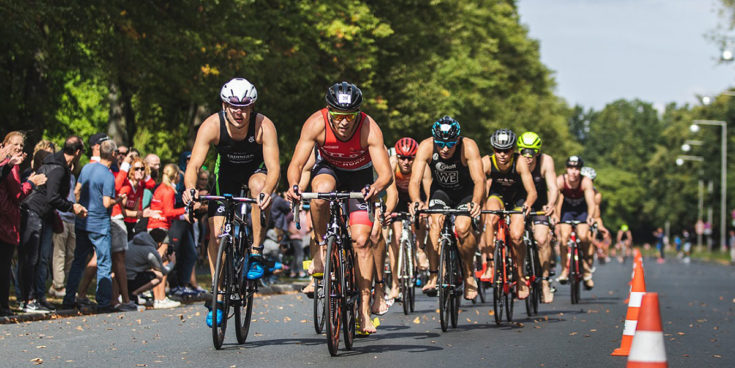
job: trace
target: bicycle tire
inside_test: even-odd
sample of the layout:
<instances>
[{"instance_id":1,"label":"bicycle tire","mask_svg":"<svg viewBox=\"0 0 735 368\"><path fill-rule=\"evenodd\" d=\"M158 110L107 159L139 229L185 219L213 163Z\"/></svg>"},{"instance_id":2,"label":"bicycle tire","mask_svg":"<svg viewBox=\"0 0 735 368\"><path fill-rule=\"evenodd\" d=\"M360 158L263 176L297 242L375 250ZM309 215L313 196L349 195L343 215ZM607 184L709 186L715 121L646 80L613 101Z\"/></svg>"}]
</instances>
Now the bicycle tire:
<instances>
[{"instance_id":1,"label":"bicycle tire","mask_svg":"<svg viewBox=\"0 0 735 368\"><path fill-rule=\"evenodd\" d=\"M409 274L409 265L407 253L404 247L407 245L402 241L400 244L398 259L400 260L398 270L399 285L402 303L402 307L404 315L408 315L410 311L410 298L409 294L410 284L409 286L410 280L408 276Z\"/></svg>"},{"instance_id":2,"label":"bicycle tire","mask_svg":"<svg viewBox=\"0 0 735 368\"><path fill-rule=\"evenodd\" d=\"M535 279L534 297L533 304L534 315L538 315L538 309L541 298L542 289L543 281L543 271L541 267L540 260L538 253L538 248L534 247L533 251L534 255L534 259Z\"/></svg>"},{"instance_id":3,"label":"bicycle tire","mask_svg":"<svg viewBox=\"0 0 735 368\"><path fill-rule=\"evenodd\" d=\"M230 297L230 279L229 274L232 267L229 256L231 244L227 241L228 237L224 237L220 239L217 255L217 260L212 288L213 292L212 295L211 308L213 308L212 334L213 344L216 350L221 349L224 339L226 330L229 311ZM217 299L221 292L223 294L222 299L223 306L221 311L220 311ZM222 313L222 321L218 326L217 322L217 315Z\"/></svg>"},{"instance_id":4,"label":"bicycle tire","mask_svg":"<svg viewBox=\"0 0 735 368\"><path fill-rule=\"evenodd\" d=\"M254 286L248 286L252 283L247 281L245 289L240 291L240 306L233 306L235 311L236 337L239 344L244 344L247 338L252 317L253 299L254 292L249 290Z\"/></svg>"},{"instance_id":5,"label":"bicycle tire","mask_svg":"<svg viewBox=\"0 0 735 368\"><path fill-rule=\"evenodd\" d=\"M507 322L512 322L513 316L514 307L514 303L516 295L517 285L518 282L522 282L522 280L516 281L514 286L513 280L515 276L514 264L510 254L510 249L506 249L506 268L507 282L508 286L507 293L504 288L504 292L506 317Z\"/></svg>"},{"instance_id":6,"label":"bicycle tire","mask_svg":"<svg viewBox=\"0 0 735 368\"><path fill-rule=\"evenodd\" d=\"M537 282L539 278L536 263L535 248L529 244L527 248L526 257L524 261L524 268L526 272L526 276L528 279L529 294L525 301L526 311L528 316L531 317L535 315L534 304L537 304L537 289L539 286Z\"/></svg>"},{"instance_id":7,"label":"bicycle tire","mask_svg":"<svg viewBox=\"0 0 735 368\"><path fill-rule=\"evenodd\" d=\"M447 276L447 250L448 246L445 241L442 241L440 252L440 260L438 272L439 302L440 306L439 310L440 314L440 323L442 331L446 332L448 328L449 318L449 299Z\"/></svg>"},{"instance_id":8,"label":"bicycle tire","mask_svg":"<svg viewBox=\"0 0 735 368\"><path fill-rule=\"evenodd\" d=\"M458 254L455 247L450 248L450 255L449 260L451 273L450 274L450 294L451 292L450 300L451 324L452 328L456 328L458 323L458 316L461 299L457 285L461 278L459 275L459 265Z\"/></svg>"},{"instance_id":9,"label":"bicycle tire","mask_svg":"<svg viewBox=\"0 0 735 368\"><path fill-rule=\"evenodd\" d=\"M342 318L344 338L343 338L346 350L352 350L356 329L356 316L357 300L355 297L357 294L356 277L353 252L351 248L346 248L342 254L344 257L341 262L342 266L342 288L343 292L342 303ZM351 240L347 239L346 242L351 243Z\"/></svg>"},{"instance_id":10,"label":"bicycle tire","mask_svg":"<svg viewBox=\"0 0 735 368\"><path fill-rule=\"evenodd\" d=\"M327 343L329 352L331 356L335 356L338 350L341 324L341 281L339 262L336 251L333 250L335 241L334 235L327 238L327 250L325 264L325 270L323 278L325 286L326 321Z\"/></svg>"},{"instance_id":11,"label":"bicycle tire","mask_svg":"<svg viewBox=\"0 0 735 368\"><path fill-rule=\"evenodd\" d=\"M325 297L323 285L322 279L314 277L314 297L313 302L314 324L316 334L320 334L323 332L326 318L325 319L326 310Z\"/></svg>"},{"instance_id":12,"label":"bicycle tire","mask_svg":"<svg viewBox=\"0 0 735 368\"><path fill-rule=\"evenodd\" d=\"M570 248L571 255L570 270L570 278L571 296L571 303L576 305L579 301L580 283L579 262L578 249L575 244L574 246Z\"/></svg>"},{"instance_id":13,"label":"bicycle tire","mask_svg":"<svg viewBox=\"0 0 735 368\"><path fill-rule=\"evenodd\" d=\"M503 242L497 240L494 255L494 269L493 292L493 302L494 318L497 325L501 325L502 321L503 311L504 307L503 302L503 289L505 280L503 275L504 269L504 259L502 253Z\"/></svg>"}]
</instances>

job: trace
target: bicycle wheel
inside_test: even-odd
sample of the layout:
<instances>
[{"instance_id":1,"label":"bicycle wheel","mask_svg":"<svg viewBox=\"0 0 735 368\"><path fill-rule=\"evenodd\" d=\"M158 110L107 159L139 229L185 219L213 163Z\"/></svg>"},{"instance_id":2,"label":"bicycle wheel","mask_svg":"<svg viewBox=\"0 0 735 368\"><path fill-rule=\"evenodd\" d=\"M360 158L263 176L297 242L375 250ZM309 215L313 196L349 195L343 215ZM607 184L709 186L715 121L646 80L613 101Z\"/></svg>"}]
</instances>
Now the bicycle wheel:
<instances>
[{"instance_id":1,"label":"bicycle wheel","mask_svg":"<svg viewBox=\"0 0 735 368\"><path fill-rule=\"evenodd\" d=\"M247 282L245 288L239 291L239 305L233 305L236 327L236 337L239 344L244 344L248 334L252 316L254 288L251 284L251 282Z\"/></svg>"},{"instance_id":2,"label":"bicycle wheel","mask_svg":"<svg viewBox=\"0 0 735 368\"><path fill-rule=\"evenodd\" d=\"M357 294L356 278L354 262L353 250L349 248L344 250L342 262L342 290L344 291L342 300L342 318L344 337L344 342L346 350L351 350L353 346L354 338L356 330ZM347 239L348 244L352 242Z\"/></svg>"},{"instance_id":3,"label":"bicycle wheel","mask_svg":"<svg viewBox=\"0 0 735 368\"><path fill-rule=\"evenodd\" d=\"M581 272L580 274L580 258L578 254L578 250L577 246L574 246L572 255L572 259L570 263L570 274L571 296L571 303L576 305L579 301L580 297Z\"/></svg>"},{"instance_id":4,"label":"bicycle wheel","mask_svg":"<svg viewBox=\"0 0 735 368\"><path fill-rule=\"evenodd\" d=\"M502 321L502 317L504 305L503 295L504 279L504 268L503 248L504 246L502 241L497 241L494 254L494 269L493 292L493 300L494 316L495 322L499 325Z\"/></svg>"},{"instance_id":5,"label":"bicycle wheel","mask_svg":"<svg viewBox=\"0 0 735 368\"><path fill-rule=\"evenodd\" d=\"M231 245L227 237L223 237L219 243L215 273L212 287L213 291L212 296L211 308L213 308L212 334L214 347L218 350L222 347L226 330L229 311L231 282L232 263L230 257L231 249ZM221 323L217 324L217 314L222 314ZM218 296L222 299L221 303L222 307L220 309L220 303L218 303Z\"/></svg>"},{"instance_id":6,"label":"bicycle wheel","mask_svg":"<svg viewBox=\"0 0 735 368\"><path fill-rule=\"evenodd\" d=\"M448 279L447 281L448 271L448 264L447 257L448 259L447 251L449 246L446 241L442 241L440 251L440 260L438 272L439 302L440 306L439 310L440 314L440 323L442 331L446 332L448 328L450 309L449 300Z\"/></svg>"},{"instance_id":7,"label":"bicycle wheel","mask_svg":"<svg viewBox=\"0 0 735 368\"><path fill-rule=\"evenodd\" d=\"M506 249L506 258L505 262L506 268L506 275L507 279L506 283L508 286L507 293L504 289L504 298L506 314L506 318L507 322L512 322L513 317L514 305L514 301L516 296L517 284L518 282L522 282L524 280L515 280L516 276L515 271L513 260L510 254L510 249Z\"/></svg>"},{"instance_id":8,"label":"bicycle wheel","mask_svg":"<svg viewBox=\"0 0 735 368\"><path fill-rule=\"evenodd\" d=\"M533 260L534 268L534 273L535 277L534 282L535 286L533 290L534 290L533 308L534 315L538 315L538 309L541 297L542 290L543 276L543 270L542 270L538 253L538 248L533 246L534 262Z\"/></svg>"},{"instance_id":9,"label":"bicycle wheel","mask_svg":"<svg viewBox=\"0 0 735 368\"><path fill-rule=\"evenodd\" d=\"M410 302L409 289L412 287L408 284L410 283L409 274L409 264L407 254L404 247L406 246L405 242L401 242L399 246L398 265L399 265L398 270L396 277L398 277L402 305L404 314L408 315L410 311Z\"/></svg>"},{"instance_id":10,"label":"bicycle wheel","mask_svg":"<svg viewBox=\"0 0 735 368\"><path fill-rule=\"evenodd\" d=\"M530 246L527 249L526 257L524 261L524 269L528 280L529 294L525 301L526 311L529 318L535 314L534 309L534 303L537 303L536 297L537 293L536 290L538 286L537 281L537 271L535 266L536 264L534 252L534 247ZM525 280L520 281L525 283Z\"/></svg>"},{"instance_id":11,"label":"bicycle wheel","mask_svg":"<svg viewBox=\"0 0 735 368\"><path fill-rule=\"evenodd\" d=\"M335 240L334 236L327 237L327 250L325 264L325 272L323 277L323 281L325 285L325 290L327 343L329 352L334 357L337 353L339 343L341 318L341 281L340 266L335 247Z\"/></svg>"},{"instance_id":12,"label":"bicycle wheel","mask_svg":"<svg viewBox=\"0 0 735 368\"><path fill-rule=\"evenodd\" d=\"M313 306L314 322L315 332L320 335L323 331L325 323L325 297L323 284L322 279L314 277L314 293Z\"/></svg>"},{"instance_id":13,"label":"bicycle wheel","mask_svg":"<svg viewBox=\"0 0 735 368\"><path fill-rule=\"evenodd\" d=\"M452 303L451 314L451 324L453 328L457 328L459 308L460 309L462 295L459 291L458 286L462 281L461 272L459 264L459 256L456 247L453 246L451 250L450 257L451 271L452 269L450 280L452 286L450 290L452 299L449 301Z\"/></svg>"}]
</instances>

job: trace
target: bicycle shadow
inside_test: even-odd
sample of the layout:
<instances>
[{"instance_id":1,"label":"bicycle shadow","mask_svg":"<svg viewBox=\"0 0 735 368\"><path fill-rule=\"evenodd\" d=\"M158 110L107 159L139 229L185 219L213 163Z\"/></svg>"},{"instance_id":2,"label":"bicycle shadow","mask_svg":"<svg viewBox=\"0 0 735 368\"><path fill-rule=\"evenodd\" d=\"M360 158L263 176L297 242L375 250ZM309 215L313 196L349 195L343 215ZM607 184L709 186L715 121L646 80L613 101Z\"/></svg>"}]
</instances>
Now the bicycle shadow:
<instances>
[{"instance_id":1,"label":"bicycle shadow","mask_svg":"<svg viewBox=\"0 0 735 368\"><path fill-rule=\"evenodd\" d=\"M238 350L241 348L249 349L267 346L294 345L303 345L308 346L325 345L326 343L325 337L321 336L320 337L308 338L290 338L278 339L247 341L242 346L236 343L228 344L223 344L222 350Z\"/></svg>"}]
</instances>

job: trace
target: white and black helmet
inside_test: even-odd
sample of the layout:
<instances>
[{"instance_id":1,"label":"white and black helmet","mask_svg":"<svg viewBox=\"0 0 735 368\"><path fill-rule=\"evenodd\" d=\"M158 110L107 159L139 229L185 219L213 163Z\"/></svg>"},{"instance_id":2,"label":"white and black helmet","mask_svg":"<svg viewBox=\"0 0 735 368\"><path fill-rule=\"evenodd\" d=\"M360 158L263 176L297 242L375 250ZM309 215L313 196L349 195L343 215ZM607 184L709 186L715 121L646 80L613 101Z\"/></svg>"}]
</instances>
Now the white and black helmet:
<instances>
[{"instance_id":1,"label":"white and black helmet","mask_svg":"<svg viewBox=\"0 0 735 368\"><path fill-rule=\"evenodd\" d=\"M235 106L244 107L253 104L257 99L258 95L255 86L247 80L243 78L234 78L223 85L221 89L220 96L223 102Z\"/></svg>"},{"instance_id":2,"label":"white and black helmet","mask_svg":"<svg viewBox=\"0 0 735 368\"><path fill-rule=\"evenodd\" d=\"M490 138L490 142L491 146L495 149L502 150L506 150L515 148L517 136L512 130L508 129L497 129Z\"/></svg>"},{"instance_id":3,"label":"white and black helmet","mask_svg":"<svg viewBox=\"0 0 735 368\"><path fill-rule=\"evenodd\" d=\"M580 173L583 176L589 177L590 179L594 181L595 180L597 175L595 170L591 167L586 166L581 168Z\"/></svg>"}]
</instances>

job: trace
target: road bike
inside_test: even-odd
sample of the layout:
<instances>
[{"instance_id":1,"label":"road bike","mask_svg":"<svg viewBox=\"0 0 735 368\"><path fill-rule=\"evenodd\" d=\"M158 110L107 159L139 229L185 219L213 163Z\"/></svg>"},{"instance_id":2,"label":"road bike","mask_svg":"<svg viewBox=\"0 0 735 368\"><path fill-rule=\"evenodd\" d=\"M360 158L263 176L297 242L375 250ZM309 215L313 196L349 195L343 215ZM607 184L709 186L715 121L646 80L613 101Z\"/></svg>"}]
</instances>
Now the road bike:
<instances>
[{"instance_id":1,"label":"road bike","mask_svg":"<svg viewBox=\"0 0 735 368\"><path fill-rule=\"evenodd\" d=\"M225 205L225 220L222 226L222 232L219 238L215 272L212 283L212 297L209 307L213 309L212 336L215 349L221 349L229 319L234 317L236 326L235 330L238 343L243 344L247 338L251 320L253 305L253 297L258 289L258 281L246 279L252 248L252 243L247 222L247 204L258 204L256 199L244 197L235 197L231 194L223 194L222 196L202 195L188 203L190 220L192 220L194 201L223 201ZM261 211L261 223L265 223L265 213ZM222 314L221 322L217 324L218 314ZM262 201L265 194L261 194Z\"/></svg>"},{"instance_id":2,"label":"road bike","mask_svg":"<svg viewBox=\"0 0 735 368\"><path fill-rule=\"evenodd\" d=\"M303 200L329 200L329 210L330 216L325 237L327 245L323 277L325 301L325 313L328 351L334 357L338 351L341 329L344 333L344 348L351 351L355 337L357 308L360 296L357 288L354 252L347 226L347 220L343 206L344 202L350 199L364 199L364 194L360 192L328 192L324 193L304 192L299 194ZM298 193L298 187L294 187L294 192Z\"/></svg>"},{"instance_id":3,"label":"road bike","mask_svg":"<svg viewBox=\"0 0 735 368\"><path fill-rule=\"evenodd\" d=\"M526 256L524 261L525 273L525 280L529 288L529 295L525 302L527 314L530 317L538 313L538 307L542 292L542 281L549 279L543 277L543 271L540 263L538 246L534 234L532 221L527 217L525 223L524 235L523 239L527 249ZM542 211L529 213L529 216L542 216L546 213Z\"/></svg>"},{"instance_id":4,"label":"road bike","mask_svg":"<svg viewBox=\"0 0 735 368\"><path fill-rule=\"evenodd\" d=\"M498 325L502 323L503 311L505 311L507 322L511 322L513 317L514 301L517 291L517 283L514 262L513 264L512 249L510 238L510 231L508 226L509 220L509 216L515 214L523 214L523 211L517 210L510 211L506 210L483 210L482 214L493 214L499 216L497 227L493 263L493 307L495 321Z\"/></svg>"},{"instance_id":5,"label":"road bike","mask_svg":"<svg viewBox=\"0 0 735 368\"><path fill-rule=\"evenodd\" d=\"M563 222L572 226L572 230L567 245L567 250L566 259L569 281L571 288L571 303L576 305L579 301L581 292L581 285L583 277L583 258L582 253L580 250L580 241L578 238L575 230L577 225L583 223L582 221L573 221Z\"/></svg>"},{"instance_id":6,"label":"road bike","mask_svg":"<svg viewBox=\"0 0 735 368\"><path fill-rule=\"evenodd\" d=\"M416 242L414 233L411 227L411 217L409 213L403 212L390 214L393 221L402 221L402 229L399 242L398 257L398 271L397 275L400 291L404 314L407 315L415 310L415 291L414 287L416 280L414 246Z\"/></svg>"},{"instance_id":7,"label":"road bike","mask_svg":"<svg viewBox=\"0 0 735 368\"><path fill-rule=\"evenodd\" d=\"M469 210L463 209L416 209L415 214L439 214L445 216L442 226L439 240L440 244L440 259L438 271L438 283L437 283L439 298L440 323L442 331L446 332L450 323L453 328L457 327L458 316L462 291L461 287L463 278L461 261L457 246L457 240L455 236L453 226L455 216L469 216ZM415 216L414 222L418 221L418 216Z\"/></svg>"}]
</instances>

